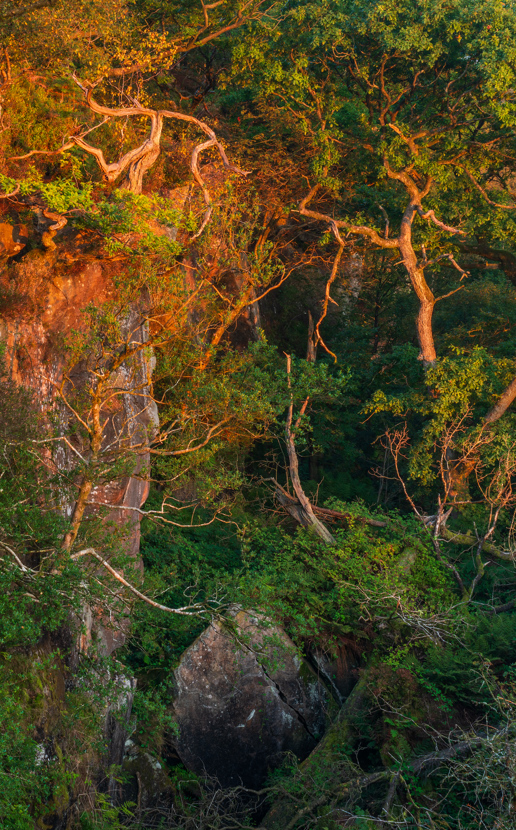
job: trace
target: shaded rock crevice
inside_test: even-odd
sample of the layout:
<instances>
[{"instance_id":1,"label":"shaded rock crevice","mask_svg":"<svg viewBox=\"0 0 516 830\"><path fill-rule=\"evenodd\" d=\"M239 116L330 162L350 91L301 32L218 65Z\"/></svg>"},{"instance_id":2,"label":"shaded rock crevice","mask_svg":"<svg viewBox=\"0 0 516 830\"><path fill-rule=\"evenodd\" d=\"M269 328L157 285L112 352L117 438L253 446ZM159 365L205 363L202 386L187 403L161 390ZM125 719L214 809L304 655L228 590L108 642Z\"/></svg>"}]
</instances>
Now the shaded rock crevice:
<instances>
[{"instance_id":1,"label":"shaded rock crevice","mask_svg":"<svg viewBox=\"0 0 516 830\"><path fill-rule=\"evenodd\" d=\"M279 698L293 711L295 716L301 725L303 726L310 738L317 742L318 738L310 729L306 720L302 713L290 702L286 694L282 690L278 682L270 675L265 667L265 665L260 662L255 651L244 643L242 646L247 649L255 658L263 673L269 682L272 688L276 689Z\"/></svg>"},{"instance_id":2,"label":"shaded rock crevice","mask_svg":"<svg viewBox=\"0 0 516 830\"><path fill-rule=\"evenodd\" d=\"M343 703L345 699L331 675L320 662L315 654L308 653L305 654L305 658L312 669L321 679L338 706L340 707Z\"/></svg>"}]
</instances>

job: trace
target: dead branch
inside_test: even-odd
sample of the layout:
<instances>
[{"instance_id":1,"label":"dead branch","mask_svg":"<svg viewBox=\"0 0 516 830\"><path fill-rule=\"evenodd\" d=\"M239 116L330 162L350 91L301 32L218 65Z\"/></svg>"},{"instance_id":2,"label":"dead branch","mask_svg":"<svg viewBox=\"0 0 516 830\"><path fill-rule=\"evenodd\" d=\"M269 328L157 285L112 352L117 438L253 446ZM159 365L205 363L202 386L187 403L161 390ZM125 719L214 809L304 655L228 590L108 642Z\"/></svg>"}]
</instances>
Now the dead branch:
<instances>
[{"instance_id":1,"label":"dead branch","mask_svg":"<svg viewBox=\"0 0 516 830\"><path fill-rule=\"evenodd\" d=\"M175 527L192 529L191 528L207 527L211 525L216 521L230 524L231 522L221 518L222 508L215 513L212 518L205 522L190 522L188 523L176 522L166 517L165 510L154 510L148 511L134 506L124 505L116 505L108 502L88 501L86 505L96 507L104 507L110 510L131 511L136 513L142 518L147 518L153 521L159 521ZM190 503L180 507L168 504L165 506L180 511L195 508L198 504Z\"/></svg>"},{"instance_id":2,"label":"dead branch","mask_svg":"<svg viewBox=\"0 0 516 830\"><path fill-rule=\"evenodd\" d=\"M392 803L396 794L397 789L399 785L400 778L401 772L401 768L392 775L389 787L385 801L382 808L382 814L388 819Z\"/></svg>"},{"instance_id":3,"label":"dead branch","mask_svg":"<svg viewBox=\"0 0 516 830\"><path fill-rule=\"evenodd\" d=\"M295 430L299 427L301 419L306 409L309 399L305 399L293 430L292 427L294 400L291 392L291 401L289 406L285 428L285 434L289 463L289 471L292 482L299 504L299 521L306 526L311 526L322 540L329 544L335 544L335 539L325 526L315 515L311 504L303 490L299 476L298 459L295 444ZM287 354L287 375L289 388L291 388L291 356Z\"/></svg>"},{"instance_id":4,"label":"dead branch","mask_svg":"<svg viewBox=\"0 0 516 830\"><path fill-rule=\"evenodd\" d=\"M0 540L0 544L3 549L12 556L16 563L23 573L34 573L31 569L24 565L23 563L14 550L9 546L2 540Z\"/></svg>"},{"instance_id":5,"label":"dead branch","mask_svg":"<svg viewBox=\"0 0 516 830\"><path fill-rule=\"evenodd\" d=\"M318 515L329 520L344 520L350 522L356 521L361 524L365 524L372 527L380 528L384 528L388 526L387 521L379 520L364 516L358 516L353 514L312 505L314 512Z\"/></svg>"},{"instance_id":6,"label":"dead branch","mask_svg":"<svg viewBox=\"0 0 516 830\"><path fill-rule=\"evenodd\" d=\"M319 342L324 350L334 358L337 363L337 357L328 347L325 343L320 332L320 327L327 314L329 302L335 303L330 294L331 287L337 275L339 266L345 246L336 223L333 223L331 227L334 235L338 243L339 247L333 263L332 270L326 284L322 312L315 326L314 347L315 351Z\"/></svg>"},{"instance_id":7,"label":"dead branch","mask_svg":"<svg viewBox=\"0 0 516 830\"><path fill-rule=\"evenodd\" d=\"M311 503L312 511L323 519L330 521L356 522L378 528L384 528L388 526L387 521L379 520L364 516L358 516L354 514L320 507ZM270 481L274 484L276 499L298 522L307 526L303 520L303 517L298 500L292 497L280 484L276 478L270 477L261 480L265 482Z\"/></svg>"},{"instance_id":8,"label":"dead branch","mask_svg":"<svg viewBox=\"0 0 516 830\"><path fill-rule=\"evenodd\" d=\"M118 572L99 554L92 548L87 548L71 556L71 560L76 560L82 556L89 555L96 559L109 573L136 596L143 601L159 610L185 616L195 616L207 612L201 603L198 603L180 608L171 608L158 603L145 595L132 585Z\"/></svg>"},{"instance_id":9,"label":"dead branch","mask_svg":"<svg viewBox=\"0 0 516 830\"><path fill-rule=\"evenodd\" d=\"M506 612L510 611L514 608L516 604L516 600L512 600L504 604L490 608L485 608L485 613L491 615L495 615Z\"/></svg>"}]
</instances>

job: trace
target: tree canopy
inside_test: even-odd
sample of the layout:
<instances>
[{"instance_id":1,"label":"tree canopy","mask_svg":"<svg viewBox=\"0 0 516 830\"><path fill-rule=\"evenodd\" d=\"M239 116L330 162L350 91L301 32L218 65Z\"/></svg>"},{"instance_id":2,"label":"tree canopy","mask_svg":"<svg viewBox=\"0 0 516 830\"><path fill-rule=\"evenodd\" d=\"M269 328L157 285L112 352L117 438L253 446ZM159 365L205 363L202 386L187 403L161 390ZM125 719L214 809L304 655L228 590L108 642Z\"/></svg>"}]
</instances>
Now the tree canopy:
<instances>
[{"instance_id":1,"label":"tree canopy","mask_svg":"<svg viewBox=\"0 0 516 830\"><path fill-rule=\"evenodd\" d=\"M0 744L0 827L24 830L47 827L307 828L370 827L514 828L516 416L516 4L511 0L137 0L0 2L1 65L0 102L0 313L2 413L0 424L1 719L10 725ZM198 778L185 795L177 760L165 754L171 727L172 673L183 651L213 619L234 631L234 608L253 609L284 628L306 660L354 655L353 692L335 699L339 713L312 755L302 765L287 757L260 794L233 791L213 807L214 782ZM169 763L176 794L174 813L142 816L140 805L116 803L81 767L79 735L88 735L90 757L102 758L100 722L120 692L99 680L102 671L131 673L138 679L135 734L142 747ZM50 689L57 674L66 676L61 709L45 734L45 706L35 699L38 675ZM109 669L85 622L88 615L126 641Z\"/></svg>"}]
</instances>

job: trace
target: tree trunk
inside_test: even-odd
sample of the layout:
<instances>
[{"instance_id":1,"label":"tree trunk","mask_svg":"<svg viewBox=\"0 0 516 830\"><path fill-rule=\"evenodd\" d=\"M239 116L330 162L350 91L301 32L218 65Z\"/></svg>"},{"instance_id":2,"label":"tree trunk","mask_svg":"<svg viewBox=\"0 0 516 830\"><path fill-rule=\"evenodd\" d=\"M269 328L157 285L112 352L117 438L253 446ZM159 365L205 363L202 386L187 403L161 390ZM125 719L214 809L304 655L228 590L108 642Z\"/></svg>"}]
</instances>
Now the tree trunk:
<instances>
[{"instance_id":1,"label":"tree trunk","mask_svg":"<svg viewBox=\"0 0 516 830\"><path fill-rule=\"evenodd\" d=\"M127 190L135 194L141 194L143 186L143 178L145 174L154 164L160 153L160 146L158 144L149 149L144 155L130 164L125 177L119 189Z\"/></svg>"},{"instance_id":2,"label":"tree trunk","mask_svg":"<svg viewBox=\"0 0 516 830\"><path fill-rule=\"evenodd\" d=\"M506 388L496 403L487 414L485 418L485 423L489 424L494 422L503 416L506 411L516 398L516 376Z\"/></svg>"},{"instance_id":3,"label":"tree trunk","mask_svg":"<svg viewBox=\"0 0 516 830\"><path fill-rule=\"evenodd\" d=\"M287 444L287 448L289 459L289 466L291 481L299 503L300 509L298 521L305 526L311 526L322 540L329 544L334 544L335 541L332 535L322 522L315 516L312 506L303 489L300 481L298 469L298 460L293 437L287 426L286 434Z\"/></svg>"},{"instance_id":4,"label":"tree trunk","mask_svg":"<svg viewBox=\"0 0 516 830\"><path fill-rule=\"evenodd\" d=\"M88 465L83 474L72 516L71 526L62 541L61 550L69 553L71 550L79 532L93 487L93 470L96 463L102 446L103 430L100 418L103 385L100 381L95 392L91 413L92 425L90 435L90 457Z\"/></svg>"},{"instance_id":5,"label":"tree trunk","mask_svg":"<svg viewBox=\"0 0 516 830\"><path fill-rule=\"evenodd\" d=\"M306 410L310 398L307 397L301 408L300 414L297 420L293 431L292 427L294 402L292 397L288 412L285 430L285 434L289 463L289 471L293 487L299 503L299 516L298 521L305 526L311 526L322 540L329 544L335 544L333 536L325 526L315 515L311 504L302 487L299 475L298 460L294 439L295 433ZM287 354L287 371L289 386L290 388L291 357Z\"/></svg>"},{"instance_id":6,"label":"tree trunk","mask_svg":"<svg viewBox=\"0 0 516 830\"><path fill-rule=\"evenodd\" d=\"M437 358L433 337L432 326L432 318L435 301L432 293L424 281L429 295L422 298L418 295L420 302L420 307L416 322L419 345L421 350L420 356L425 366L430 366L434 365Z\"/></svg>"},{"instance_id":7,"label":"tree trunk","mask_svg":"<svg viewBox=\"0 0 516 830\"><path fill-rule=\"evenodd\" d=\"M310 311L308 311L308 316L309 320L308 327L308 332L307 351L306 358L307 362L315 363L316 359L317 346L316 341L315 329L314 322L312 315Z\"/></svg>"},{"instance_id":8,"label":"tree trunk","mask_svg":"<svg viewBox=\"0 0 516 830\"><path fill-rule=\"evenodd\" d=\"M399 238L399 246L405 267L419 301L420 307L416 321L418 339L421 351L419 355L425 367L434 365L437 357L433 338L432 325L432 316L435 303L435 298L426 281L424 274L424 269L419 266L412 242L411 233L411 227L418 205L411 202L407 208L402 220Z\"/></svg>"},{"instance_id":9,"label":"tree trunk","mask_svg":"<svg viewBox=\"0 0 516 830\"><path fill-rule=\"evenodd\" d=\"M470 501L469 482L469 478L474 469L478 460L475 456L464 459L458 458L452 450L448 450L446 454L448 466L448 470L446 476L446 483L448 490L448 494L452 501L460 503Z\"/></svg>"}]
</instances>

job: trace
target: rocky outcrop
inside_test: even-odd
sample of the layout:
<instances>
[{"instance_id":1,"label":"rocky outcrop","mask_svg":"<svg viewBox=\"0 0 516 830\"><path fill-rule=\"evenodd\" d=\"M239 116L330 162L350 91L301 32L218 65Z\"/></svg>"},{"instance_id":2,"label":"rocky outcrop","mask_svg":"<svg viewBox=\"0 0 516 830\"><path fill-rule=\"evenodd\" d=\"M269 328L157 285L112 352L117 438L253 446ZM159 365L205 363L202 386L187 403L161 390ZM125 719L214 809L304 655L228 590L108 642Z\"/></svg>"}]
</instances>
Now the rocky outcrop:
<instances>
[{"instance_id":1,"label":"rocky outcrop","mask_svg":"<svg viewBox=\"0 0 516 830\"><path fill-rule=\"evenodd\" d=\"M323 681L332 694L338 704L342 705L353 689L358 679L361 662L361 650L355 642L349 640L336 644L330 653L317 645L310 650L309 656L310 662L316 673Z\"/></svg>"},{"instance_id":2,"label":"rocky outcrop","mask_svg":"<svg viewBox=\"0 0 516 830\"><path fill-rule=\"evenodd\" d=\"M7 260L21 251L27 243L28 239L28 231L26 226L18 224L14 225L3 221L0 225L0 263Z\"/></svg>"},{"instance_id":3,"label":"rocky outcrop","mask_svg":"<svg viewBox=\"0 0 516 830\"><path fill-rule=\"evenodd\" d=\"M152 810L157 811L161 809L167 811L173 803L174 792L169 776L161 763L149 753L129 739L125 742L125 756L123 762L123 777L125 781L125 786L121 787L117 802L130 801L136 805L138 819L142 810Z\"/></svg>"},{"instance_id":4,"label":"rocky outcrop","mask_svg":"<svg viewBox=\"0 0 516 830\"><path fill-rule=\"evenodd\" d=\"M259 830L283 830L294 827L303 816L317 814L319 807L333 795L337 799L340 793L345 800L352 788L358 784L361 769L353 762L351 752L355 745L357 736L356 721L363 708L367 692L367 669L361 676L319 743L298 769L298 790L293 792L284 791L279 793L260 824Z\"/></svg>"},{"instance_id":5,"label":"rocky outcrop","mask_svg":"<svg viewBox=\"0 0 516 830\"><path fill-rule=\"evenodd\" d=\"M225 787L242 784L252 788L261 787L268 771L279 765L288 751L301 760L311 752L324 732L333 704L329 693L307 663L299 657L292 642L281 628L271 625L258 616L240 611L235 616L231 632L219 622L213 622L184 654L175 673L176 692L174 710L179 736L168 736L184 765L192 771L214 777Z\"/></svg>"},{"instance_id":6,"label":"rocky outcrop","mask_svg":"<svg viewBox=\"0 0 516 830\"><path fill-rule=\"evenodd\" d=\"M88 332L87 307L112 302L116 294L115 280L120 277L120 263L99 257L79 235L65 234L51 251L35 247L19 256L27 241L20 227L14 225L9 232L5 223L1 227L0 247L10 259L0 275L0 339L5 345L5 362L8 373L17 383L31 390L36 404L46 420L52 419L61 435L72 436L78 425L77 418L64 406L57 392L65 370L69 372L75 392L84 387L88 378L88 366L85 360L71 367L67 340L73 331ZM112 397L113 403L103 410L104 424L103 445L107 447L122 443L126 448L145 441L157 426L157 411L151 395L152 358L146 349L140 349L130 363L122 364L114 381L126 392ZM120 528L124 550L139 563L140 513L148 494L149 455L139 454L130 473L98 485L92 492L90 502L102 505L106 521ZM93 609L85 609L80 645L82 650L88 650L94 632L101 654L108 655L125 642L124 626L107 626ZM133 305L123 309L121 320L122 339L126 334L132 345L148 341L147 326L138 308ZM47 461L57 471L67 472L74 469L78 459L68 441L54 444L55 449ZM74 504L65 498L61 501L63 513L71 515Z\"/></svg>"}]
</instances>

